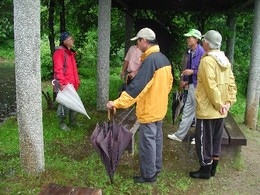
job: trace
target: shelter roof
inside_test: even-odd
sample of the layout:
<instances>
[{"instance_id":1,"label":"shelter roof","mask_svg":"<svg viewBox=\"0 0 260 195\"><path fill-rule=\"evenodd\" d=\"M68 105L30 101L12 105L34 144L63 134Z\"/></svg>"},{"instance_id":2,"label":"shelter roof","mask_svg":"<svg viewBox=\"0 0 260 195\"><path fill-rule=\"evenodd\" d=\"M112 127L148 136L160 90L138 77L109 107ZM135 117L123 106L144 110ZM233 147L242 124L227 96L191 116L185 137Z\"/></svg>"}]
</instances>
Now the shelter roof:
<instances>
[{"instance_id":1,"label":"shelter roof","mask_svg":"<svg viewBox=\"0 0 260 195\"><path fill-rule=\"evenodd\" d=\"M254 0L112 0L113 6L114 7L123 8L131 10L166 10L171 11L169 10L176 11L203 11L203 10L215 12L221 12L230 10L235 9L243 9L249 5L253 4Z\"/></svg>"}]
</instances>

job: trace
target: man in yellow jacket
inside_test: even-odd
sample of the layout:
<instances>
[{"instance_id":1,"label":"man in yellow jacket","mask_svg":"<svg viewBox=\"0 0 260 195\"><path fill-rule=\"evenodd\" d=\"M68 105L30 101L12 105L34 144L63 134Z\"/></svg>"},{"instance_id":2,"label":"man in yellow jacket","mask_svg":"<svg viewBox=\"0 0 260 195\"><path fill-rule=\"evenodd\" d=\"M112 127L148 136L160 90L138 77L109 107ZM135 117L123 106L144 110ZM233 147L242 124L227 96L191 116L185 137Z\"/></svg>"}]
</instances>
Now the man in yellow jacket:
<instances>
[{"instance_id":1,"label":"man in yellow jacket","mask_svg":"<svg viewBox=\"0 0 260 195\"><path fill-rule=\"evenodd\" d=\"M190 176L194 178L200 178L209 179L210 177L215 175L221 150L221 142L224 125L224 118L226 117L230 107L236 100L237 87L236 86L235 81L230 62L225 55L220 49L222 40L220 33L214 30L209 30L203 37L202 41L205 52L204 56L201 59L197 76L198 80L196 91L196 113L197 121L195 133L195 141L196 152L201 166L199 170L194 172L190 172Z\"/></svg>"},{"instance_id":2,"label":"man in yellow jacket","mask_svg":"<svg viewBox=\"0 0 260 195\"><path fill-rule=\"evenodd\" d=\"M168 102L168 95L171 90L173 80L171 68L171 64L167 58L162 54L156 40L156 35L150 28L144 28L139 31L135 37L131 39L132 41L136 40L138 48L144 53L141 56L141 65L137 74L129 85L127 85L126 89L116 101L109 101L107 104L107 108L127 108L136 103L136 112L137 118L140 124L139 131L139 152L140 160L139 160L141 175L133 178L135 182L140 183L151 182L155 182L158 174L162 168L162 150L163 144L162 121L166 114Z\"/></svg>"}]
</instances>

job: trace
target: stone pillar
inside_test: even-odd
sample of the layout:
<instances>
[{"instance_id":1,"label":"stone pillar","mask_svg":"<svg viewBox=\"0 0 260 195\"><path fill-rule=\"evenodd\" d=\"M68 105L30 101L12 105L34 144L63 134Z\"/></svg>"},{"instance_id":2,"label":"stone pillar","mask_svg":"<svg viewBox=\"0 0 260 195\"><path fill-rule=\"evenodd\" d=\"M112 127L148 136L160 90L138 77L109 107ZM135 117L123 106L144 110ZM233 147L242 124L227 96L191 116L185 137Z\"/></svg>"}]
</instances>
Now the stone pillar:
<instances>
[{"instance_id":1,"label":"stone pillar","mask_svg":"<svg viewBox=\"0 0 260 195\"><path fill-rule=\"evenodd\" d=\"M97 110L106 110L106 103L108 102L109 94L109 72L110 50L110 42L111 20L111 0L99 0L98 15L98 44L97 65Z\"/></svg>"},{"instance_id":2,"label":"stone pillar","mask_svg":"<svg viewBox=\"0 0 260 195\"><path fill-rule=\"evenodd\" d=\"M41 82L40 65L40 0L13 0L14 8L14 32L15 54L16 93L18 127L19 137L21 164L24 170L29 173L38 173L44 171L44 148L43 137L42 114Z\"/></svg>"},{"instance_id":3,"label":"stone pillar","mask_svg":"<svg viewBox=\"0 0 260 195\"><path fill-rule=\"evenodd\" d=\"M260 6L260 0L256 0L255 3L254 19L253 30L253 35L251 51L250 68L249 72L249 76L247 92L246 108L245 119L245 124L250 128L255 130L257 128L258 114L259 105L260 91L260 64L259 66L260 58Z\"/></svg>"}]
</instances>

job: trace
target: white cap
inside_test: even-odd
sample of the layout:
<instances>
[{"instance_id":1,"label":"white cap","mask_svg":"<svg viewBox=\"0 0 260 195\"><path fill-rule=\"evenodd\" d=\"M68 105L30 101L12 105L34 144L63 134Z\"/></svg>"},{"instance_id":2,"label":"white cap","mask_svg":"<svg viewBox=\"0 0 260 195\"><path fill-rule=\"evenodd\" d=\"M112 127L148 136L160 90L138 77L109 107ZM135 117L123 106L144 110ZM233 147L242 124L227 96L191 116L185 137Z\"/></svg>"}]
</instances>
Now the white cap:
<instances>
[{"instance_id":1,"label":"white cap","mask_svg":"<svg viewBox=\"0 0 260 195\"><path fill-rule=\"evenodd\" d=\"M136 36L130 39L132 41L136 40L140 38L143 38L149 40L155 40L156 38L156 36L154 32L149 28L144 28L142 29L138 32Z\"/></svg>"},{"instance_id":2,"label":"white cap","mask_svg":"<svg viewBox=\"0 0 260 195\"><path fill-rule=\"evenodd\" d=\"M208 31L204 36L203 34L202 39L204 39L215 47L218 48L220 48L222 40L222 36L221 35L218 31L212 30Z\"/></svg>"}]
</instances>

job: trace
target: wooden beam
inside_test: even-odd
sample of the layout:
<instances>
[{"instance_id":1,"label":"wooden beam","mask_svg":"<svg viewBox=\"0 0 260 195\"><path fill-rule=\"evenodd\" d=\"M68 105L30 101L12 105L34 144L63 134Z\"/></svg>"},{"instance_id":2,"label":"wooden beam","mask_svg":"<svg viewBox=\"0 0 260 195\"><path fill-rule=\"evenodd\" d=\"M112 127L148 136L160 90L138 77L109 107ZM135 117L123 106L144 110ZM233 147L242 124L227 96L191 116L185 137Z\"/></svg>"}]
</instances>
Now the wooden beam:
<instances>
[{"instance_id":1,"label":"wooden beam","mask_svg":"<svg viewBox=\"0 0 260 195\"><path fill-rule=\"evenodd\" d=\"M247 7L248 6L253 3L254 3L254 0L249 0L245 2L241 5L240 9L243 8Z\"/></svg>"},{"instance_id":2,"label":"wooden beam","mask_svg":"<svg viewBox=\"0 0 260 195\"><path fill-rule=\"evenodd\" d=\"M122 0L115 0L115 2L117 2L120 6L124 8L129 9L129 7L127 3L126 3Z\"/></svg>"},{"instance_id":3,"label":"wooden beam","mask_svg":"<svg viewBox=\"0 0 260 195\"><path fill-rule=\"evenodd\" d=\"M238 3L231 7L230 10L232 12L234 11L232 10L238 11L244 9L253 3L254 3L254 0L248 0L243 3Z\"/></svg>"}]
</instances>

